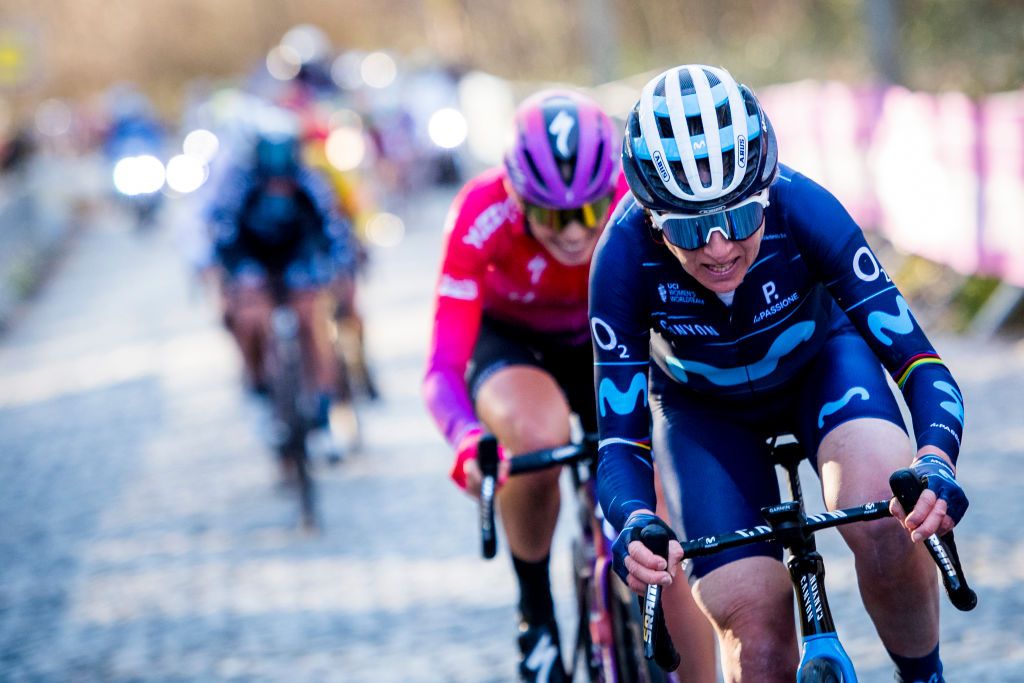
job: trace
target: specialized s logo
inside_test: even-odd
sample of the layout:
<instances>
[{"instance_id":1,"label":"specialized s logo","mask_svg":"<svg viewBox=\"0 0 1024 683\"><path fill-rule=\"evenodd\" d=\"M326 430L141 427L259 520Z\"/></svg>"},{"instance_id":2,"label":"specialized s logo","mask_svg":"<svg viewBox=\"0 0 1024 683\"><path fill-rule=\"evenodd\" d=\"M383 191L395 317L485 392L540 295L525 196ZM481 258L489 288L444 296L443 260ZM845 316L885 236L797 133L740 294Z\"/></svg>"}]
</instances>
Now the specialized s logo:
<instances>
[{"instance_id":1,"label":"specialized s logo","mask_svg":"<svg viewBox=\"0 0 1024 683\"><path fill-rule=\"evenodd\" d=\"M536 285L539 281L543 272L547 266L547 261L542 255L538 254L531 259L527 264L526 267L530 274L531 284Z\"/></svg>"},{"instance_id":2,"label":"specialized s logo","mask_svg":"<svg viewBox=\"0 0 1024 683\"><path fill-rule=\"evenodd\" d=\"M556 137L556 148L562 158L568 158L570 154L569 145L569 139L575 124L573 117L564 110L560 110L549 126L548 133Z\"/></svg>"},{"instance_id":3,"label":"specialized s logo","mask_svg":"<svg viewBox=\"0 0 1024 683\"><path fill-rule=\"evenodd\" d=\"M605 417L608 408L619 415L628 415L634 411L638 403L638 399L642 398L643 406L647 407L647 373L639 372L633 376L629 388L624 392L620 391L613 381L609 378L602 379L598 391L598 399L601 417Z\"/></svg>"},{"instance_id":4,"label":"specialized s logo","mask_svg":"<svg viewBox=\"0 0 1024 683\"><path fill-rule=\"evenodd\" d=\"M671 174L661 152L655 150L652 154L652 158L660 176L663 181L667 183L672 179Z\"/></svg>"},{"instance_id":5,"label":"specialized s logo","mask_svg":"<svg viewBox=\"0 0 1024 683\"><path fill-rule=\"evenodd\" d=\"M899 311L898 315L892 315L883 311L875 311L869 314L867 320L869 328L875 337L885 345L890 347L893 343L893 338L886 332L892 332L902 335L912 332L914 328L914 321L907 303L901 296L897 296L896 300Z\"/></svg>"}]
</instances>

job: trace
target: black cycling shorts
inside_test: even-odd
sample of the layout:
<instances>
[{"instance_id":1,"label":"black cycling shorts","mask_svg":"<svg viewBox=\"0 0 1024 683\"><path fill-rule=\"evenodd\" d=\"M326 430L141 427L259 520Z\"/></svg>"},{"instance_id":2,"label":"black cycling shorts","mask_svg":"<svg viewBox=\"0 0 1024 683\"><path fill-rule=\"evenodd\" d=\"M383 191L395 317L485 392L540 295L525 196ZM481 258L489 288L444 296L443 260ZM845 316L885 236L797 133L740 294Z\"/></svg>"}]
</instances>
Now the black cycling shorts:
<instances>
[{"instance_id":1,"label":"black cycling shorts","mask_svg":"<svg viewBox=\"0 0 1024 683\"><path fill-rule=\"evenodd\" d=\"M482 383L499 370L509 366L522 365L537 367L551 375L563 392L572 411L578 415L585 432L592 433L597 430L593 353L589 338L584 343L568 345L544 333L522 328L484 316L466 377L471 397L475 400Z\"/></svg>"}]
</instances>

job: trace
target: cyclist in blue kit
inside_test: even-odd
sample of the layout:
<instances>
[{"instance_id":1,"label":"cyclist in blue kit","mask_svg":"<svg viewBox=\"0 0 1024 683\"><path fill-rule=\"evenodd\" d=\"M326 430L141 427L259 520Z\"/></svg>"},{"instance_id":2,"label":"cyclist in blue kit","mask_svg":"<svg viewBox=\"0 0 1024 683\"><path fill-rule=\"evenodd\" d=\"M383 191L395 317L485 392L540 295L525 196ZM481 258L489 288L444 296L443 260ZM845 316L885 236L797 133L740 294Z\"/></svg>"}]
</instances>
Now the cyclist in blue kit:
<instances>
[{"instance_id":1,"label":"cyclist in blue kit","mask_svg":"<svg viewBox=\"0 0 1024 683\"><path fill-rule=\"evenodd\" d=\"M834 509L889 497L888 474L910 465L929 485L909 516L894 502L894 519L844 527L841 533L853 552L863 601L902 681L941 681L937 581L921 539L950 530L967 510L967 499L953 476L965 417L960 390L850 216L830 193L806 177L778 163L776 135L753 93L720 68L691 64L666 71L648 83L627 121L622 164L632 193L621 201L598 247L591 272L590 303L601 438L598 483L601 506L617 531L616 570L635 591L649 583L672 584L683 553L673 540L668 565L636 540L643 526L668 524L654 516L653 461L667 474L665 485L677 489L683 531L690 538L761 525L760 508L779 502L776 474L767 454L766 438L785 432L796 434L820 477L826 506ZM779 546L760 543L693 560L688 567L696 599L717 628L726 680L793 681L798 662L790 581ZM913 420L913 444L884 372L898 384Z\"/></svg>"}]
</instances>

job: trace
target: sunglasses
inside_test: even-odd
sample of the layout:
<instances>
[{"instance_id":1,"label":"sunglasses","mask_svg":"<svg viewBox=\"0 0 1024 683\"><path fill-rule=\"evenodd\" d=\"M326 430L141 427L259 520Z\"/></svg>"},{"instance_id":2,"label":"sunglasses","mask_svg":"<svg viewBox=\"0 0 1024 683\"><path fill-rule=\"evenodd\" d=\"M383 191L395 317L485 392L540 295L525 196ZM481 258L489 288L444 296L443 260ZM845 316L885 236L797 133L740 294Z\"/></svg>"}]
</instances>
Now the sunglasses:
<instances>
[{"instance_id":1,"label":"sunglasses","mask_svg":"<svg viewBox=\"0 0 1024 683\"><path fill-rule=\"evenodd\" d=\"M701 215L666 213L650 211L653 223L663 234L666 240L677 247L688 250L700 248L708 242L712 233L717 230L730 240L743 240L752 236L761 226L764 220L765 210L769 204L768 189L765 190L733 206L714 213Z\"/></svg>"},{"instance_id":2,"label":"sunglasses","mask_svg":"<svg viewBox=\"0 0 1024 683\"><path fill-rule=\"evenodd\" d=\"M533 224L550 228L556 232L560 232L573 222L577 222L587 229L592 230L597 228L605 217L610 207L614 196L614 192L572 209L554 209L530 203L524 201L524 212L528 220Z\"/></svg>"}]
</instances>

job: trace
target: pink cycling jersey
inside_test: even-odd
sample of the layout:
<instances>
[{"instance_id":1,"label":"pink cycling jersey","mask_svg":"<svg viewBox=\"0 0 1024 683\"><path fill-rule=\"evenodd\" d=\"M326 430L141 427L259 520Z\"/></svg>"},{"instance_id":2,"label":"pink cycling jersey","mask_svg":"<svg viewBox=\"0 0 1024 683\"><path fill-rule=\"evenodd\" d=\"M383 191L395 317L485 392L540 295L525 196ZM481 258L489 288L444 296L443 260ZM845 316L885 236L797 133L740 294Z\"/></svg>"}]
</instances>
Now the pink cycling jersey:
<instances>
[{"instance_id":1,"label":"pink cycling jersey","mask_svg":"<svg viewBox=\"0 0 1024 683\"><path fill-rule=\"evenodd\" d=\"M433 335L423 390L427 405L449 443L454 447L468 430L479 426L465 382L465 372L475 346L483 315L544 335L556 336L567 344L585 343L589 338L587 306L589 265L562 266L528 231L518 201L507 192L504 170L499 168L482 173L468 183L457 196L448 217L443 263L437 284ZM620 175L615 200L620 198L628 188Z\"/></svg>"}]
</instances>

